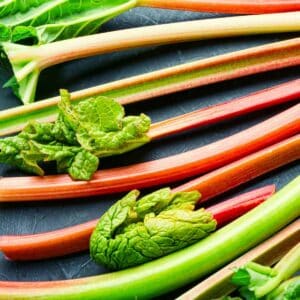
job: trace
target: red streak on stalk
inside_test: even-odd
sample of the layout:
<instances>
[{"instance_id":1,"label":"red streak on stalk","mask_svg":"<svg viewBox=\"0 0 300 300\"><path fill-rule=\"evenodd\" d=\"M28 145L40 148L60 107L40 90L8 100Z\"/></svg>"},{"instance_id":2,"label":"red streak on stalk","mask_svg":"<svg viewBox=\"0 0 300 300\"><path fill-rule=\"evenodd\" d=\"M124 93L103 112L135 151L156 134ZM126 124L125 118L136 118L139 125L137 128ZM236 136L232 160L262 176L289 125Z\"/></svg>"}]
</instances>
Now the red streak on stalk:
<instances>
[{"instance_id":1,"label":"red streak on stalk","mask_svg":"<svg viewBox=\"0 0 300 300\"><path fill-rule=\"evenodd\" d=\"M254 14L271 13L280 12L295 11L300 10L300 0L255 0L257 1L249 0L182 0L141 0L139 5L154 7L170 9L187 10L193 11L212 12L221 13L244 14Z\"/></svg>"},{"instance_id":2,"label":"red streak on stalk","mask_svg":"<svg viewBox=\"0 0 300 300\"><path fill-rule=\"evenodd\" d=\"M93 179L90 182L74 181L67 175L57 175L41 177L29 176L31 177L5 178L0 180L0 201L52 200L64 198L73 198L104 194L127 191L134 188L139 188L165 184L190 177L198 174L202 174L208 172L225 165L268 146L280 141L300 132L300 103L291 108L257 125L231 136L210 144L188 152L149 162L135 164L128 166L104 170L96 172Z\"/></svg>"},{"instance_id":3,"label":"red streak on stalk","mask_svg":"<svg viewBox=\"0 0 300 300\"><path fill-rule=\"evenodd\" d=\"M258 189L252 191L238 196L232 199L227 200L210 207L208 209L213 215L217 222L219 227L223 226L240 216L244 214L255 207L275 193L276 189L275 185L271 185ZM1 242L0 244L0 250L1 248Z\"/></svg>"},{"instance_id":4,"label":"red streak on stalk","mask_svg":"<svg viewBox=\"0 0 300 300\"><path fill-rule=\"evenodd\" d=\"M262 110L269 107L293 101L299 101L300 97L300 79L296 79L276 86L253 93L249 95L232 100L227 102L201 109L160 122L152 124L149 134L150 138L154 140L173 134L200 127L213 124L259 110Z\"/></svg>"},{"instance_id":5,"label":"red streak on stalk","mask_svg":"<svg viewBox=\"0 0 300 300\"><path fill-rule=\"evenodd\" d=\"M174 191L179 191L183 190L188 191L197 190L201 191L201 202L206 201L231 189L273 170L294 161L300 160L300 134L299 134L286 140L257 152L216 170L188 182L174 189Z\"/></svg>"},{"instance_id":6,"label":"red streak on stalk","mask_svg":"<svg viewBox=\"0 0 300 300\"><path fill-rule=\"evenodd\" d=\"M90 236L98 221L98 219L82 224L50 232L31 235L17 236L0 236L0 248L8 259L22 261L43 259L61 256L86 250L89 248L89 242ZM229 222L234 220L245 213L258 205L272 195L275 191L275 185L270 185L239 196L208 208L207 210L211 212L218 223L218 227L223 226Z\"/></svg>"}]
</instances>

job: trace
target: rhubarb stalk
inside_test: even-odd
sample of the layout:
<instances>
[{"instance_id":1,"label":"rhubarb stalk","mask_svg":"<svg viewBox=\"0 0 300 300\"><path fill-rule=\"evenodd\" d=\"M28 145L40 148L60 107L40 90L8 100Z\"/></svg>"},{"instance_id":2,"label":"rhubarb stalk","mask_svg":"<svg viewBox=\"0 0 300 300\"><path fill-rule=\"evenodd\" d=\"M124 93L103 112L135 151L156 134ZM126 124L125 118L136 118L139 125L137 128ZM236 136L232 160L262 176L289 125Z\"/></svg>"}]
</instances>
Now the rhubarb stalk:
<instances>
[{"instance_id":1,"label":"rhubarb stalk","mask_svg":"<svg viewBox=\"0 0 300 300\"><path fill-rule=\"evenodd\" d=\"M187 191L198 190L202 193L201 203L214 197L239 185L277 168L296 159L300 159L299 146L300 148L300 136L296 136L278 144L262 150L258 152L210 173L188 183L173 189L173 191ZM87 249L89 237L93 229L97 223L97 219L89 222L67 228L46 233L21 237L2 237L0 240L0 248L9 258L18 260L46 258L47 257L64 255ZM231 217L230 210L234 215L236 212L234 204L235 200L231 199L230 203L221 203L210 208L219 223L226 223L226 219ZM238 197L236 201L241 201L238 212L240 213L243 205L247 203L245 207L245 211L249 209L252 204L255 205L259 198L252 200L261 193L261 198L266 198L268 190L273 193L272 187L266 187L267 190L263 189ZM221 214L220 218L218 212L223 210L226 205L226 214ZM225 180L230 177L234 180Z\"/></svg>"},{"instance_id":2,"label":"rhubarb stalk","mask_svg":"<svg viewBox=\"0 0 300 300\"><path fill-rule=\"evenodd\" d=\"M88 182L75 182L70 179L68 175L53 175L42 177L20 177L16 178L10 177L0 179L0 201L18 201L41 200L51 200L65 198L73 198L104 194L126 191L136 188L148 187L172 182L210 171L246 156L261 149L299 133L300 129L300 103L291 108L259 124L235 134L231 136L194 150L149 162L140 163L128 166L103 170L96 172L92 180ZM288 147L291 151L279 159L278 163L279 165L299 159L300 152L299 142L300 138L298 134L292 140L292 144ZM238 181L238 179L228 177L228 179ZM205 194L201 188L204 198L205 200ZM296 149L291 145L297 145ZM205 188L209 191L209 186ZM262 173L264 169L262 166Z\"/></svg>"},{"instance_id":3,"label":"rhubarb stalk","mask_svg":"<svg viewBox=\"0 0 300 300\"><path fill-rule=\"evenodd\" d=\"M263 203L243 216L199 242L191 246L172 254L140 266L117 272L96 276L72 280L44 282L0 282L0 299L52 299L90 299L116 299L122 297L122 299L138 299L153 298L169 292L175 288L179 288L203 277L214 271L244 253L272 235L299 217L300 207L300 177L298 177L280 191Z\"/></svg>"},{"instance_id":4,"label":"rhubarb stalk","mask_svg":"<svg viewBox=\"0 0 300 300\"><path fill-rule=\"evenodd\" d=\"M139 0L139 5L149 7L153 7L170 9L185 10L195 11L210 12L222 13L243 14L254 14L271 13L283 11L295 11L300 10L300 0L261 0L255 2L251 0L184 0Z\"/></svg>"},{"instance_id":5,"label":"rhubarb stalk","mask_svg":"<svg viewBox=\"0 0 300 300\"><path fill-rule=\"evenodd\" d=\"M117 100L123 105L195 87L226 80L290 66L300 64L299 48L300 42L298 44L298 54L291 49L295 46L291 45L287 46L285 42L282 42L235 52L197 61L192 63L185 64L149 73L75 92L71 94L71 100L77 102L94 96L103 95L111 97ZM0 135L4 135L14 133L23 129L27 122L34 121L54 121L58 109L56 104L60 101L60 97L55 97L50 99L39 101L35 103L10 109L0 112ZM270 97L275 99L286 98L297 98L299 95L299 80L280 86L269 94L257 95L264 99ZM289 58L285 57L286 52L290 54ZM259 101L256 97L255 101Z\"/></svg>"},{"instance_id":6,"label":"rhubarb stalk","mask_svg":"<svg viewBox=\"0 0 300 300\"><path fill-rule=\"evenodd\" d=\"M0 249L8 259L22 261L43 259L56 257L74 253L86 250L89 248L89 244L90 236L98 222L98 219L84 223L58 230L38 234L18 236L0 236ZM214 218L217 222L218 227L221 227L252 209L270 197L275 191L275 185L270 185L241 195L210 207L207 210L212 213Z\"/></svg>"},{"instance_id":7,"label":"rhubarb stalk","mask_svg":"<svg viewBox=\"0 0 300 300\"><path fill-rule=\"evenodd\" d=\"M13 68L15 80L9 82L8 86L12 85L17 95L27 104L33 101L40 72L44 69L63 62L95 55L137 47L166 44L223 37L268 33L300 31L300 12L287 12L289 13L253 16L244 16L220 18L161 25L157 25L98 34L66 40L38 46L26 46L10 43L2 43L3 48ZM286 65L295 65L295 60L299 54L299 38L281 43L259 48L265 55L268 50L272 52L262 61L248 54L248 61L243 61L243 65L239 64L227 66L228 70L215 65L215 60L209 70L211 75L221 71L232 72L258 63L263 65L261 71L265 68L270 69L279 68L282 62ZM200 76L208 77L207 73L202 70L195 71L196 63L183 65L185 72L178 74L172 83L177 83L185 79L194 79ZM193 72L185 73L189 67L193 67ZM280 62L274 62L277 58ZM170 89L170 81L167 85ZM175 69L170 69L174 71L179 69Z\"/></svg>"}]
</instances>

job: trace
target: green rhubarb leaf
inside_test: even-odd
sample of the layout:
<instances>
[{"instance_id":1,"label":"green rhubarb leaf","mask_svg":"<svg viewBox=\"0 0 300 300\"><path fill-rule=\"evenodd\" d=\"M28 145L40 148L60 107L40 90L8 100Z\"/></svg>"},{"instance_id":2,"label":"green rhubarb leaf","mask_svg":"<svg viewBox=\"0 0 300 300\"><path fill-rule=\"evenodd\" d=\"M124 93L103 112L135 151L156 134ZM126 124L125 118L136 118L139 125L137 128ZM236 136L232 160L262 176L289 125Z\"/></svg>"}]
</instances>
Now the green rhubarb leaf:
<instances>
[{"instance_id":1,"label":"green rhubarb leaf","mask_svg":"<svg viewBox=\"0 0 300 300\"><path fill-rule=\"evenodd\" d=\"M68 124L68 127L76 133L76 138L79 144L86 150L92 153L98 157L104 157L124 153L143 145L150 140L146 133L147 133L150 127L151 121L149 117L143 114L139 116L131 116L125 117L125 112L122 106L112 99L105 97L97 97L81 102L75 106L71 104L69 92L61 90L61 101L59 104L59 108L65 119L64 124Z\"/></svg>"},{"instance_id":2,"label":"green rhubarb leaf","mask_svg":"<svg viewBox=\"0 0 300 300\"><path fill-rule=\"evenodd\" d=\"M52 123L42 123L34 122L34 121L27 124L27 125L18 136L28 140L33 140L40 143L50 143L54 141L55 141L55 137L53 133L54 131L54 124Z\"/></svg>"},{"instance_id":3,"label":"green rhubarb leaf","mask_svg":"<svg viewBox=\"0 0 300 300\"><path fill-rule=\"evenodd\" d=\"M29 40L34 41L35 44L38 40L38 37L37 32L35 28L31 26L17 26L12 30L11 35L11 40L13 43Z\"/></svg>"},{"instance_id":4,"label":"green rhubarb leaf","mask_svg":"<svg viewBox=\"0 0 300 300\"><path fill-rule=\"evenodd\" d=\"M87 35L97 32L101 25L110 19L133 7L137 4L137 0L88 0L84 1L80 0L54 0L50 1L42 0L31 0L27 1L15 0L9 0L0 2L0 23L5 25L13 31L21 25L26 34L36 38L38 43L46 43L78 36ZM22 41L25 37L21 35L15 35L13 41Z\"/></svg>"},{"instance_id":5,"label":"green rhubarb leaf","mask_svg":"<svg viewBox=\"0 0 300 300\"><path fill-rule=\"evenodd\" d=\"M274 295L286 293L293 295L299 292L299 288L296 283L287 293L287 285L281 283L293 276L296 272L300 270L300 242L284 256L273 268L250 262L243 267L236 270L232 278L232 282L236 285L240 287L239 291L244 299L248 300L265 299L263 300L273 299L269 294L275 290ZM279 298L277 298L287 300L290 298Z\"/></svg>"},{"instance_id":6,"label":"green rhubarb leaf","mask_svg":"<svg viewBox=\"0 0 300 300\"><path fill-rule=\"evenodd\" d=\"M37 163L41 158L35 151L33 144L29 143L28 140L22 138L18 137L11 137L4 139L0 140L0 162L8 164L15 166L24 171L29 173L33 173L39 175L44 175L44 172Z\"/></svg>"},{"instance_id":7,"label":"green rhubarb leaf","mask_svg":"<svg viewBox=\"0 0 300 300\"><path fill-rule=\"evenodd\" d=\"M98 167L98 158L90 153L79 147L70 146L66 146L58 144L48 144L50 145L41 144L32 140L29 140L20 136L15 137L11 137L1 140L0 141L0 163L6 163L15 166L24 171L42 176L44 173L43 169L40 167L40 163L53 161L57 163L57 168L59 172L69 172L72 178L78 180L89 180L97 169Z\"/></svg>"},{"instance_id":8,"label":"green rhubarb leaf","mask_svg":"<svg viewBox=\"0 0 300 300\"><path fill-rule=\"evenodd\" d=\"M100 219L98 224L91 237L90 244L90 253L93 260L113 270L122 269L141 264L166 255L195 243L203 238L216 229L216 223L211 214L203 209L195 210L195 206L201 195L197 191L187 192L172 193L169 188L164 188L141 198L142 199L138 200L139 192L135 190L129 193L110 208Z\"/></svg>"},{"instance_id":9,"label":"green rhubarb leaf","mask_svg":"<svg viewBox=\"0 0 300 300\"><path fill-rule=\"evenodd\" d=\"M234 274L232 278L232 282L236 285L240 287L239 291L243 298L247 300L253 300L258 299L255 293L256 289L265 285L268 281L276 276L277 272L271 268L266 266L262 266L256 263L250 262L244 267L238 269Z\"/></svg>"},{"instance_id":10,"label":"green rhubarb leaf","mask_svg":"<svg viewBox=\"0 0 300 300\"><path fill-rule=\"evenodd\" d=\"M125 116L124 108L118 103L112 99L104 97L91 98L76 105L71 105L68 91L62 90L61 93L62 97L59 106L60 111L56 121L53 123L45 123L31 122L27 124L21 133L17 136L0 140L0 162L9 164L17 167L26 172L42 175L45 173L40 166L41 162L56 161L58 173L69 173L74 180L90 180L92 176L97 170L99 163L99 158L123 153L140 146L149 141L147 134L151 123L150 118L145 115L137 116Z\"/></svg>"},{"instance_id":11,"label":"green rhubarb leaf","mask_svg":"<svg viewBox=\"0 0 300 300\"><path fill-rule=\"evenodd\" d=\"M2 24L0 24L0 42L6 42L11 40L11 30L6 26Z\"/></svg>"}]
</instances>

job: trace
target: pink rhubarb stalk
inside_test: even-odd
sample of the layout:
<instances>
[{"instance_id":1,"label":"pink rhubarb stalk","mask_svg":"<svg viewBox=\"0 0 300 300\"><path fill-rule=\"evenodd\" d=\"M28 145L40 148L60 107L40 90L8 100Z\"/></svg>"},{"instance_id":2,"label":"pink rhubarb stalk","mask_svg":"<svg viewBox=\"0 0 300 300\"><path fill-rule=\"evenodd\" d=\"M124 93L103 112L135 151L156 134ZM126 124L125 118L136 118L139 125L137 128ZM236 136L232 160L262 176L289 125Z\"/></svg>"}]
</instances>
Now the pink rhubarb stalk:
<instances>
[{"instance_id":1,"label":"pink rhubarb stalk","mask_svg":"<svg viewBox=\"0 0 300 300\"><path fill-rule=\"evenodd\" d=\"M211 171L257 151L294 135L300 132L300 103L291 108L265 121L250 128L223 139L191 151L152 161L135 164L128 166L103 170L96 172L92 180L88 182L73 181L68 175L54 175L42 177L28 176L30 177L4 178L0 179L0 201L4 202L11 201L48 200L67 198L74 198L120 192L126 191L136 188L140 188L160 185L184 179ZM298 159L300 154L300 146L295 151L292 145L299 143L299 136L296 136L293 144L286 148L294 151L292 155L286 155L282 163L286 163ZM230 181L235 179L229 177Z\"/></svg>"}]
</instances>

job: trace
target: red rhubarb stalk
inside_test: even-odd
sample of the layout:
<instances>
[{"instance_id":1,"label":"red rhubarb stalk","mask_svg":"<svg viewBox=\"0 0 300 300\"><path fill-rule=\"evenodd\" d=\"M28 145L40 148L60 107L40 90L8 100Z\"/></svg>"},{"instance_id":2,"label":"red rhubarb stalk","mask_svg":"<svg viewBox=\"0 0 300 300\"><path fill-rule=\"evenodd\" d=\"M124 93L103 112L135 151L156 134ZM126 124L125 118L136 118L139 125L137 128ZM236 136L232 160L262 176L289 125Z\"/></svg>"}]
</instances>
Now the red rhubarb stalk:
<instances>
[{"instance_id":1,"label":"red rhubarb stalk","mask_svg":"<svg viewBox=\"0 0 300 300\"><path fill-rule=\"evenodd\" d=\"M149 134L152 140L178 133L203 126L213 124L259 110L262 110L266 108L288 102L297 101L300 99L300 79L296 79L270 88L264 89L259 91L227 102L201 109L182 115L163 121L152 124Z\"/></svg>"},{"instance_id":2,"label":"red rhubarb stalk","mask_svg":"<svg viewBox=\"0 0 300 300\"><path fill-rule=\"evenodd\" d=\"M186 191L197 190L201 191L201 202L206 201L231 189L251 180L282 166L300 159L300 134L299 134L284 141L247 156L237 161L211 172L180 186L175 189L175 191L185 190Z\"/></svg>"},{"instance_id":3,"label":"red rhubarb stalk","mask_svg":"<svg viewBox=\"0 0 300 300\"><path fill-rule=\"evenodd\" d=\"M133 189L165 184L208 172L218 168L275 143L292 136L300 132L300 103L291 108L257 125L226 138L194 150L149 162L140 163L128 166L104 170L95 173L94 178L88 182L84 182L72 181L68 175L54 175L42 177L30 177L7 178L0 179L0 201L18 201L41 200L51 200L65 198L74 198L119 192L127 191ZM295 152L293 157L285 157L284 164L288 158L292 161L299 157L300 147L293 152ZM299 136L296 136L296 143L299 142ZM229 176L227 180L233 180Z\"/></svg>"},{"instance_id":4,"label":"red rhubarb stalk","mask_svg":"<svg viewBox=\"0 0 300 300\"><path fill-rule=\"evenodd\" d=\"M90 236L94 229L98 221L98 219L66 228L49 232L30 235L16 236L0 236L0 249L8 259L22 261L43 259L61 256L86 250L88 249ZM207 210L211 212L216 220L219 227L223 226L239 217L258 205L275 193L275 185L270 185L238 196L234 198L208 208Z\"/></svg>"},{"instance_id":5,"label":"red rhubarb stalk","mask_svg":"<svg viewBox=\"0 0 300 300\"><path fill-rule=\"evenodd\" d=\"M234 198L221 202L215 205L209 207L208 209L213 215L215 220L217 221L218 227L224 226L238 217L244 214L252 209L267 199L275 193L276 189L275 185L269 185L238 196ZM0 250L1 248L1 242L0 244Z\"/></svg>"},{"instance_id":6,"label":"red rhubarb stalk","mask_svg":"<svg viewBox=\"0 0 300 300\"><path fill-rule=\"evenodd\" d=\"M145 6L161 8L183 10L197 11L208 12L225 13L240 14L255 14L270 13L291 11L295 11L300 10L300 0L261 0L259 1L245 0L180 0L140 0L138 5Z\"/></svg>"}]
</instances>

